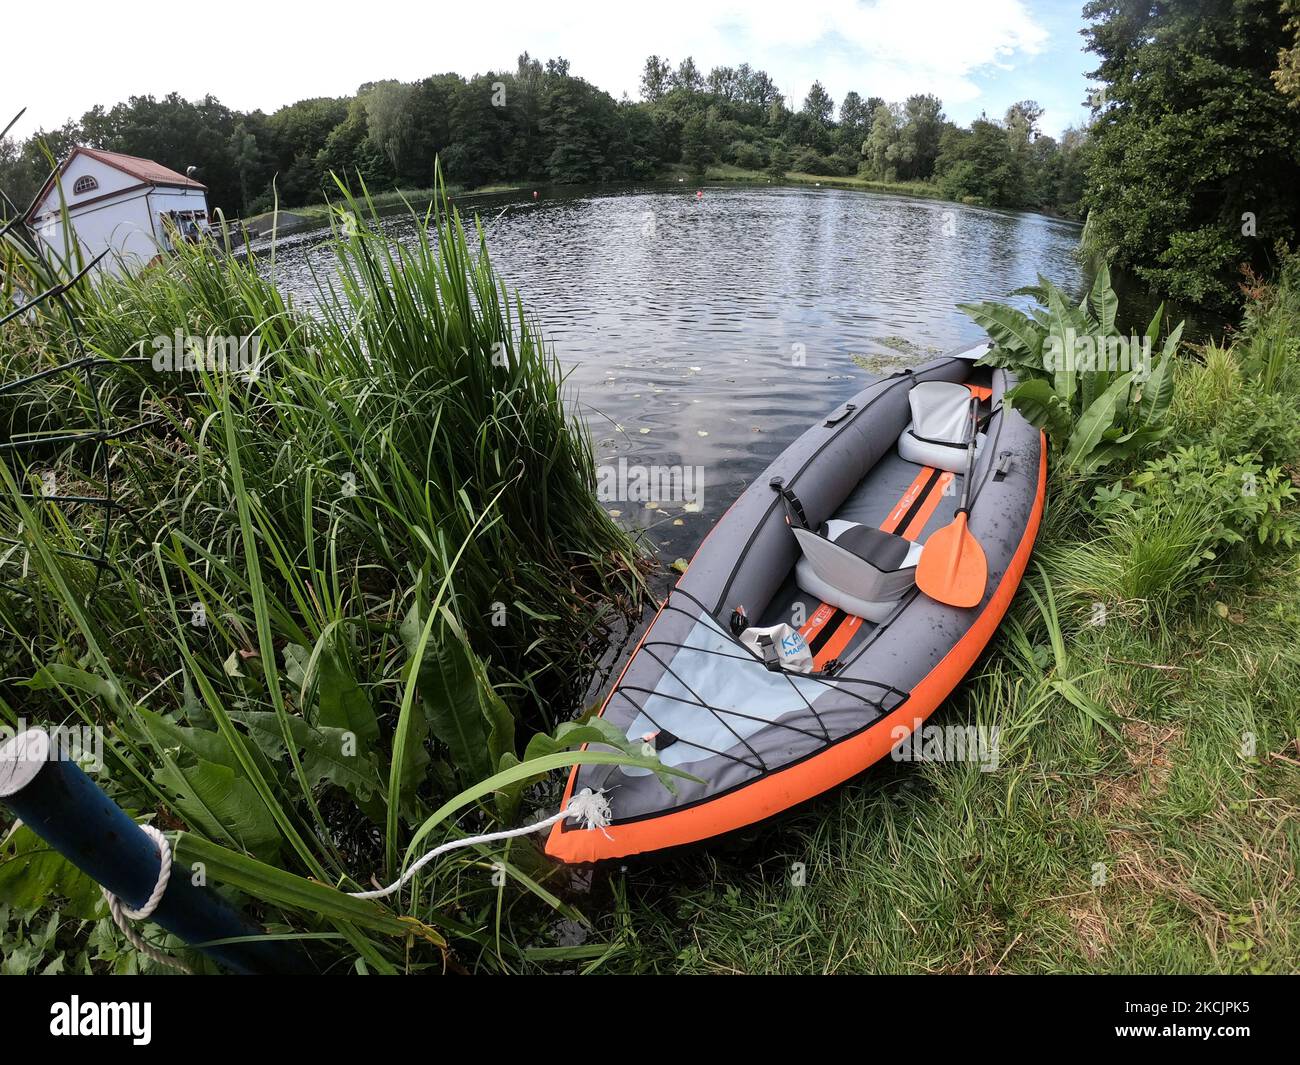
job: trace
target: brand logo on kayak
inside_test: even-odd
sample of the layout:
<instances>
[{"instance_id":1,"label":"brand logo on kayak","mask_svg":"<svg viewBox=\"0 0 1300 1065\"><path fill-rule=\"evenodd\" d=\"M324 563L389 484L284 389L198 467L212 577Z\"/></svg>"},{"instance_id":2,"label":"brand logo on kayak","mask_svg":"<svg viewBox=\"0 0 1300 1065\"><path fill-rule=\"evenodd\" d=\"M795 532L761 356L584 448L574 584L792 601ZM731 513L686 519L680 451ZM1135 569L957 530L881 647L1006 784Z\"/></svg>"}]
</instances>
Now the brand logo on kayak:
<instances>
[{"instance_id":1,"label":"brand logo on kayak","mask_svg":"<svg viewBox=\"0 0 1300 1065\"><path fill-rule=\"evenodd\" d=\"M72 995L69 1002L54 1002L51 1006L50 1032L52 1036L95 1036L130 1037L134 1045L148 1045L151 1040L151 1002L82 1002L78 995Z\"/></svg>"},{"instance_id":2,"label":"brand logo on kayak","mask_svg":"<svg viewBox=\"0 0 1300 1065\"><path fill-rule=\"evenodd\" d=\"M1084 373L1104 371L1122 373L1132 371L1140 381L1150 375L1152 360L1152 343L1150 337L1096 337L1089 335L1079 336L1073 328L1067 328L1064 337L1052 336L1045 347L1043 355L1043 368L1049 372Z\"/></svg>"},{"instance_id":3,"label":"brand logo on kayak","mask_svg":"<svg viewBox=\"0 0 1300 1065\"><path fill-rule=\"evenodd\" d=\"M617 464L597 466L597 497L600 502L630 502L641 503L682 502L688 511L702 510L704 487L704 466L629 464L626 459L619 459Z\"/></svg>"},{"instance_id":4,"label":"brand logo on kayak","mask_svg":"<svg viewBox=\"0 0 1300 1065\"><path fill-rule=\"evenodd\" d=\"M915 719L910 726L901 723L891 730L891 740L895 743L890 757L897 762L977 762L982 772L992 772L998 768L1000 727L964 726L924 726L921 719Z\"/></svg>"}]
</instances>

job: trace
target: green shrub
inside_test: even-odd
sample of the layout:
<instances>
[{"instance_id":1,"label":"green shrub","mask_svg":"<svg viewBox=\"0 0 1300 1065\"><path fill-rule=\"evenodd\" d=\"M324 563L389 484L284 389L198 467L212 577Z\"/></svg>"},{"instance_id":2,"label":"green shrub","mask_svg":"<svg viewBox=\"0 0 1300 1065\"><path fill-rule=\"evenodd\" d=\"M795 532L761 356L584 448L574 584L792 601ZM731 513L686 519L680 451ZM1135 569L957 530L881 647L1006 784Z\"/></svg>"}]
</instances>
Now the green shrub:
<instances>
[{"instance_id":1,"label":"green shrub","mask_svg":"<svg viewBox=\"0 0 1300 1065\"><path fill-rule=\"evenodd\" d=\"M1287 472L1279 466L1265 466L1249 453L1225 460L1224 454L1208 444L1176 449L1168 455L1149 461L1130 482L1148 504L1190 503L1202 507L1213 516L1207 545L1214 553L1253 538L1262 544L1294 546L1297 534L1296 518L1286 506L1297 497L1298 490Z\"/></svg>"},{"instance_id":2,"label":"green shrub","mask_svg":"<svg viewBox=\"0 0 1300 1065\"><path fill-rule=\"evenodd\" d=\"M762 154L755 145L741 141L736 141L730 145L727 153L730 162L743 169L758 170L765 166L765 160Z\"/></svg>"},{"instance_id":3,"label":"green shrub","mask_svg":"<svg viewBox=\"0 0 1300 1065\"><path fill-rule=\"evenodd\" d=\"M831 175L836 172L831 162L824 156L810 148L804 148L796 153L790 168L794 172L818 175Z\"/></svg>"},{"instance_id":4,"label":"green shrub","mask_svg":"<svg viewBox=\"0 0 1300 1065\"><path fill-rule=\"evenodd\" d=\"M999 301L958 305L987 331L993 345L980 363L1012 369L1020 382L1007 392L1003 400L1046 433L1061 465L1083 473L1092 472L1118 459L1134 457L1171 431L1165 423L1174 388L1171 358L1176 351L1184 324L1180 323L1165 341L1160 356L1148 362L1148 355L1159 338L1164 308L1158 308L1143 337L1122 338L1116 326L1120 301L1111 287L1109 269L1102 263L1087 298L1076 307L1060 288L1040 275L1038 284L1014 293L1032 296L1039 305L1029 315Z\"/></svg>"}]
</instances>

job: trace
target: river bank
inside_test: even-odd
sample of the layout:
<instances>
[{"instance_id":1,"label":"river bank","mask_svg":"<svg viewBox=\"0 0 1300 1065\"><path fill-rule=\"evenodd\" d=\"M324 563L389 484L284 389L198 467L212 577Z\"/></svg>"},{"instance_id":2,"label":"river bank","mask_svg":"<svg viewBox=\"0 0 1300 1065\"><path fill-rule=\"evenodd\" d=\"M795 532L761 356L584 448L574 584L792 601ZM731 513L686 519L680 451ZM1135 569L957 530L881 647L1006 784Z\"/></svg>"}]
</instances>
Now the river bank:
<instances>
[{"instance_id":1,"label":"river bank","mask_svg":"<svg viewBox=\"0 0 1300 1065\"><path fill-rule=\"evenodd\" d=\"M671 166L659 172L654 181L618 185L596 186L606 195L615 195L622 191L652 188L657 184L666 185L733 184L741 186L806 186L853 190L878 194L904 196L974 207L983 206L973 201L958 201L944 195L935 183L927 181L890 182L872 180L858 176L826 176L792 171L776 177L766 171L746 169L726 164L710 164L702 175L681 166ZM447 192L455 199L486 197L532 190L549 197L566 194L569 188L541 183L520 182L476 187L448 186ZM278 232L286 235L327 223L332 213L328 202L284 208L279 213ZM433 188L407 188L374 193L370 200L381 210L404 210L408 205L418 210L425 210L436 196ZM277 212L267 211L239 220L236 225L260 236L269 235ZM1062 216L1048 213L1043 216L1070 221Z\"/></svg>"}]
</instances>

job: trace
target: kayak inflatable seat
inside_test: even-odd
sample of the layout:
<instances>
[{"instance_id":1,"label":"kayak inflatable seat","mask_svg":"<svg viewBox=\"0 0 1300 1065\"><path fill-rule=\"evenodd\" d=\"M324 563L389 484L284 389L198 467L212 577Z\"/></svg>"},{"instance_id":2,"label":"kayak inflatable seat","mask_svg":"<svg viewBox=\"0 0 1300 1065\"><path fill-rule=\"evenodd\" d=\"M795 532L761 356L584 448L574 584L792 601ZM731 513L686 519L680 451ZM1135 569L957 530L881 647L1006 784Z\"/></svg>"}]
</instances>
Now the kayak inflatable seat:
<instances>
[{"instance_id":1,"label":"kayak inflatable seat","mask_svg":"<svg viewBox=\"0 0 1300 1065\"><path fill-rule=\"evenodd\" d=\"M793 531L803 555L796 564L796 582L799 588L820 600L868 620L879 622L896 606L896 601L914 585L916 568L922 549L920 545L899 535L857 522L831 518L816 533L795 527Z\"/></svg>"},{"instance_id":2,"label":"kayak inflatable seat","mask_svg":"<svg viewBox=\"0 0 1300 1065\"><path fill-rule=\"evenodd\" d=\"M966 465L969 417L972 391L962 385L941 381L928 381L917 384L908 397L913 418L898 440L898 450L901 457L919 465L952 472L964 471ZM977 460L984 443L985 433L977 437L976 454Z\"/></svg>"},{"instance_id":3,"label":"kayak inflatable seat","mask_svg":"<svg viewBox=\"0 0 1300 1065\"><path fill-rule=\"evenodd\" d=\"M672 791L649 769L607 765L578 765L570 774L564 800L585 787L605 792L613 816L608 828L588 828L572 818L556 823L546 841L547 854L566 863L590 863L694 844L769 819L862 773L923 724L964 677L996 632L1025 571L1041 519L1046 479L1046 449L1042 434L1000 401L1016 379L1003 369L975 365L983 347L936 360L871 384L794 440L717 522L651 622L601 707L601 716L634 742L652 735L661 761L697 779L674 778ZM914 583L927 538L954 520L963 485L973 412L980 446L971 472L968 527L988 559L983 598L972 607L954 607L929 598ZM789 669L751 650L739 638L747 627L764 628L788 624L806 641L813 668Z\"/></svg>"}]
</instances>

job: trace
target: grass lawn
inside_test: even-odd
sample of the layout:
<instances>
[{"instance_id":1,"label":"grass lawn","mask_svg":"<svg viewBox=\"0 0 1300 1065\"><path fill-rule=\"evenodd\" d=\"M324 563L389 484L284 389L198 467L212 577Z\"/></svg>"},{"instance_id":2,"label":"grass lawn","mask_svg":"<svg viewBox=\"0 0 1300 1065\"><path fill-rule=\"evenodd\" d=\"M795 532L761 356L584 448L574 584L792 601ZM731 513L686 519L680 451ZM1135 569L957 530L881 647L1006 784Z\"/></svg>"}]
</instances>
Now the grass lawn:
<instances>
[{"instance_id":1,"label":"grass lawn","mask_svg":"<svg viewBox=\"0 0 1300 1065\"><path fill-rule=\"evenodd\" d=\"M901 182L887 182L870 180L857 176L835 176L817 175L798 172L788 172L780 179L773 179L766 171L745 169L725 164L709 165L704 176L704 180L783 185L794 184L857 189L867 191L943 200L947 199L933 183L921 181ZM674 172L673 176L685 176L690 181L688 172L682 169Z\"/></svg>"}]
</instances>

